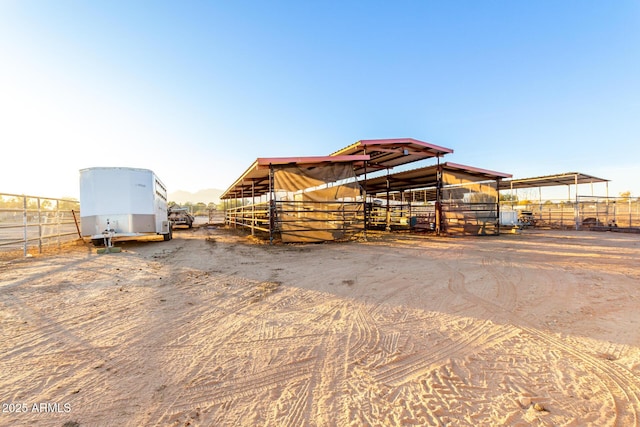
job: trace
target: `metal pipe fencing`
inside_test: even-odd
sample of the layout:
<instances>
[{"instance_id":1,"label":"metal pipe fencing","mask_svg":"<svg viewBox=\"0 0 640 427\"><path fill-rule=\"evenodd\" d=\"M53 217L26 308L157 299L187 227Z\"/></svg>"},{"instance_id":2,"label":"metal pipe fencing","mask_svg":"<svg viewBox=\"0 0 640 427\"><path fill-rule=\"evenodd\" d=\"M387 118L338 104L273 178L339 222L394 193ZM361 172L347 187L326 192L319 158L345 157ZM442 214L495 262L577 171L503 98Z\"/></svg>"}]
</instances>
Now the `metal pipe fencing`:
<instances>
[{"instance_id":1,"label":"metal pipe fencing","mask_svg":"<svg viewBox=\"0 0 640 427\"><path fill-rule=\"evenodd\" d=\"M636 199L619 197L600 197L578 196L578 217L580 227L584 229L598 229L602 228L617 229L636 231L640 231L640 200Z\"/></svg>"},{"instance_id":2,"label":"metal pipe fencing","mask_svg":"<svg viewBox=\"0 0 640 427\"><path fill-rule=\"evenodd\" d=\"M283 241L309 242L348 239L364 230L364 220L361 202L347 201L279 201L251 204L242 204L236 207L229 207L225 209L225 224L234 228L242 228L250 230L252 234L261 233L265 236L277 233Z\"/></svg>"},{"instance_id":3,"label":"metal pipe fencing","mask_svg":"<svg viewBox=\"0 0 640 427\"><path fill-rule=\"evenodd\" d=\"M558 229L595 230L640 231L640 200L636 198L584 196L577 196L575 200L545 200L534 202L521 203L509 201L501 203L501 210L516 210L520 216L526 216L528 224L535 227Z\"/></svg>"},{"instance_id":4,"label":"metal pipe fencing","mask_svg":"<svg viewBox=\"0 0 640 427\"><path fill-rule=\"evenodd\" d=\"M0 193L0 254L21 254L25 257L32 252L42 253L44 249L52 247L60 247L62 243L73 241L80 238L79 225L80 217L78 201L66 199Z\"/></svg>"}]
</instances>

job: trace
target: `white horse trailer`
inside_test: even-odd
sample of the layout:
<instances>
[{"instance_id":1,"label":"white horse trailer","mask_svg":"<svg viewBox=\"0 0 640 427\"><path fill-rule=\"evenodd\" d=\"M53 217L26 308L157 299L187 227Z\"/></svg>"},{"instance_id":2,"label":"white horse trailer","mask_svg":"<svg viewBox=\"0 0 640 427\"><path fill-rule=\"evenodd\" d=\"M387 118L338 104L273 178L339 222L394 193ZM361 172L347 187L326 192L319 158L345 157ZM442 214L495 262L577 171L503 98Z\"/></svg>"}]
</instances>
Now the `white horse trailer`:
<instances>
[{"instance_id":1,"label":"white horse trailer","mask_svg":"<svg viewBox=\"0 0 640 427\"><path fill-rule=\"evenodd\" d=\"M153 171L147 169L116 167L94 167L80 170L80 211L82 236L90 239L96 245L108 244L112 241L132 240L149 235L162 235L165 241L172 238L167 206L167 189Z\"/></svg>"}]
</instances>

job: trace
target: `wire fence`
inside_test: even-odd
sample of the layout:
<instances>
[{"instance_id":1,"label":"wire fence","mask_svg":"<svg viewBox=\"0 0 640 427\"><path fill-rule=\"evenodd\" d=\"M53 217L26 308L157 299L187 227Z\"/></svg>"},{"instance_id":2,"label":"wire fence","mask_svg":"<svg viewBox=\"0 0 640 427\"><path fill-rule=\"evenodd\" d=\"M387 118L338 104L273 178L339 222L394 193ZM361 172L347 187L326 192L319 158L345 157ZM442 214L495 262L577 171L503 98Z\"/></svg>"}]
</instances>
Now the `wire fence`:
<instances>
[{"instance_id":1,"label":"wire fence","mask_svg":"<svg viewBox=\"0 0 640 427\"><path fill-rule=\"evenodd\" d=\"M30 254L40 253L49 248L59 248L64 243L80 239L79 223L80 219L79 202L74 200L0 193L0 254L5 256L18 255L26 256Z\"/></svg>"}]
</instances>

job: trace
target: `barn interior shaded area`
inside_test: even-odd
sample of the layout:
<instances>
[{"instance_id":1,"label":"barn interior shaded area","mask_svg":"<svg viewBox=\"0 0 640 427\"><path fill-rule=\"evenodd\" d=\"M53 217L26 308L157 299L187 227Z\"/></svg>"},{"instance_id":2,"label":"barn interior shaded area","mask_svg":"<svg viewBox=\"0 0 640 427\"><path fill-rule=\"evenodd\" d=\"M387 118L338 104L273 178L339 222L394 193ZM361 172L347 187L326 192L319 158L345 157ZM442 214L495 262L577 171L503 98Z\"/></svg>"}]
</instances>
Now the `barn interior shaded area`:
<instances>
[{"instance_id":1,"label":"barn interior shaded area","mask_svg":"<svg viewBox=\"0 0 640 427\"><path fill-rule=\"evenodd\" d=\"M310 157L258 158L222 195L225 213L225 221L228 226L248 229L254 235L284 242L318 242L349 239L365 236L368 229L405 230L452 234L498 234L500 230L498 194L499 181L512 175L451 163L441 163L440 159L454 150L410 138L361 140L327 156ZM436 164L420 168L392 173L393 168L429 159L435 160Z\"/></svg>"}]
</instances>

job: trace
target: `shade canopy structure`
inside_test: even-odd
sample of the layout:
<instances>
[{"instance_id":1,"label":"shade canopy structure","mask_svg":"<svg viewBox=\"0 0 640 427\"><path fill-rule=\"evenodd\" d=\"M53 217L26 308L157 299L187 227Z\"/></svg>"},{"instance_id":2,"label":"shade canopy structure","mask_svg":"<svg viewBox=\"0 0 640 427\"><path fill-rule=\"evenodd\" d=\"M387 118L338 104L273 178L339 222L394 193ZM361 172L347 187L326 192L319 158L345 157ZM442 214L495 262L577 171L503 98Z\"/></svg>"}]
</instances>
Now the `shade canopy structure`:
<instances>
[{"instance_id":1,"label":"shade canopy structure","mask_svg":"<svg viewBox=\"0 0 640 427\"><path fill-rule=\"evenodd\" d=\"M559 174L541 176L537 177L503 180L500 184L499 190L532 188L558 186L566 185L567 186L581 184L585 184L609 182L611 180L596 177L578 172L568 172Z\"/></svg>"},{"instance_id":2,"label":"shade canopy structure","mask_svg":"<svg viewBox=\"0 0 640 427\"><path fill-rule=\"evenodd\" d=\"M524 202L531 216L531 220L535 222L536 226L565 227L569 225L579 230L583 224L580 215L590 211L593 203L581 204L579 200L578 187L581 184L605 183L607 195L604 199L608 199L608 184L609 180L578 172L568 172L557 174L534 177L505 180L499 183L499 191L510 191L522 189L539 188L539 200L538 204L532 204L528 201ZM560 205L553 204L547 205L542 203L542 187L558 187L567 186L567 199ZM567 202L571 200L571 186L575 188L575 198L572 206L568 207ZM596 219L595 225L601 220L597 217L602 213L597 210L593 215ZM510 201L512 207L517 198L512 197ZM608 213L609 206L605 205L604 212ZM593 184L591 190L593 194Z\"/></svg>"},{"instance_id":3,"label":"shade canopy structure","mask_svg":"<svg viewBox=\"0 0 640 427\"><path fill-rule=\"evenodd\" d=\"M360 140L331 154L332 157L363 155L367 155L371 158L354 171L357 176L367 173L390 168L426 159L432 158L441 157L447 154L453 153L453 149L439 146L426 142L417 140L412 138L395 138L388 139Z\"/></svg>"},{"instance_id":4,"label":"shade canopy structure","mask_svg":"<svg viewBox=\"0 0 640 427\"><path fill-rule=\"evenodd\" d=\"M497 182L512 175L454 163L440 163L440 158L454 150L411 138L360 140L327 156L268 158L259 158L220 196L225 202L225 222L235 227L250 228L253 235L256 231L268 233L272 243L275 235L279 235L283 242L312 242L348 239L361 232L366 238L366 228L384 225L389 231L393 225L407 226L420 216L434 226L430 229L438 233L445 228L448 233L457 227L466 233L471 229L485 233L497 224L498 205ZM412 205L391 207L389 200L391 192L400 193L401 200L405 191L422 193L424 202L435 200L435 204ZM438 159L436 165L390 174L393 168L415 162L433 158ZM371 201L367 194L376 196L386 192L387 205L383 209L378 201ZM412 200L417 201L415 195L411 194ZM377 172L387 172L384 177ZM494 229L499 233L499 225Z\"/></svg>"},{"instance_id":5,"label":"shade canopy structure","mask_svg":"<svg viewBox=\"0 0 640 427\"><path fill-rule=\"evenodd\" d=\"M273 167L296 166L303 168L314 168L333 163L353 163L354 168L362 168L365 162L371 158L367 155L345 155L343 156L321 156L299 157L291 157L257 158L251 166L221 195L220 199L235 199L247 197L259 197L268 193L270 189L270 171Z\"/></svg>"},{"instance_id":6,"label":"shade canopy structure","mask_svg":"<svg viewBox=\"0 0 640 427\"><path fill-rule=\"evenodd\" d=\"M453 174L465 176L467 180L476 182L485 181L493 181L513 177L510 174L488 170L450 162L446 162L442 164L424 167L373 178L366 180L360 183L366 186L368 192L373 194L387 191L403 191L430 188L434 189L431 193L435 201L435 188L438 184L438 171L447 172Z\"/></svg>"}]
</instances>

